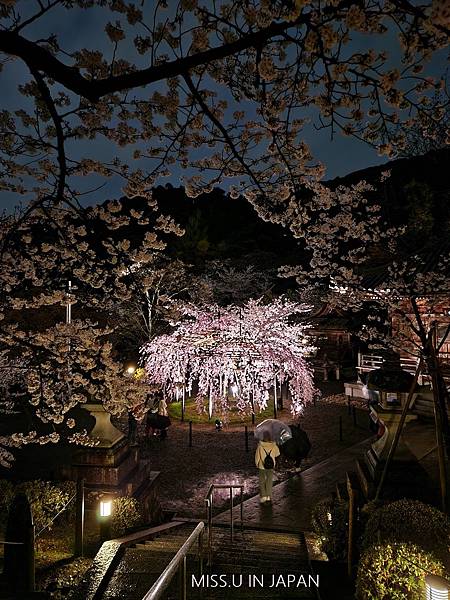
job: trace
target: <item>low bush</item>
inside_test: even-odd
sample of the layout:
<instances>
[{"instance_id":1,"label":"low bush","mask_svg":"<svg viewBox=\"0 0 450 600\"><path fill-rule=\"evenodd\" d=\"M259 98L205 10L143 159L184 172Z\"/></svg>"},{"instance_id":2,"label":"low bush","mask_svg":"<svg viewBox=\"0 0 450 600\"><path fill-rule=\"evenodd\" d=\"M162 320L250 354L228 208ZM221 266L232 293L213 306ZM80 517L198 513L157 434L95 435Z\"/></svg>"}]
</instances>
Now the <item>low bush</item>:
<instances>
[{"instance_id":1,"label":"low bush","mask_svg":"<svg viewBox=\"0 0 450 600\"><path fill-rule=\"evenodd\" d=\"M140 504L135 498L126 496L120 496L113 499L112 527L112 534L117 537L125 534L128 530L143 524L143 516Z\"/></svg>"},{"instance_id":2,"label":"low bush","mask_svg":"<svg viewBox=\"0 0 450 600\"><path fill-rule=\"evenodd\" d=\"M27 496L31 506L36 532L37 533L47 525L50 530L52 526L52 518L64 507L75 492L75 484L69 481L67 482L55 483L46 481L38 480L27 481L14 485L5 480L0 480L0 504L2 516L6 524L11 503L16 494L23 493ZM73 502L68 508L68 512L63 512L66 519L73 508Z\"/></svg>"},{"instance_id":3,"label":"low bush","mask_svg":"<svg viewBox=\"0 0 450 600\"><path fill-rule=\"evenodd\" d=\"M448 560L450 545L450 519L443 513L431 506L416 500L403 499L389 503L371 512L366 525L362 541L362 549L364 550L376 544L405 542L414 544L444 561Z\"/></svg>"},{"instance_id":4,"label":"low bush","mask_svg":"<svg viewBox=\"0 0 450 600\"><path fill-rule=\"evenodd\" d=\"M321 550L327 555L330 560L345 560L347 555L348 535L348 503L344 501L336 499L330 499L319 502L313 510L312 519L313 530L319 537L321 545Z\"/></svg>"},{"instance_id":5,"label":"low bush","mask_svg":"<svg viewBox=\"0 0 450 600\"><path fill-rule=\"evenodd\" d=\"M371 546L365 550L359 562L356 586L356 600L422 600L425 596L425 588L424 579L426 572L438 575L444 575L443 563L430 553L411 543L386 543Z\"/></svg>"}]
</instances>

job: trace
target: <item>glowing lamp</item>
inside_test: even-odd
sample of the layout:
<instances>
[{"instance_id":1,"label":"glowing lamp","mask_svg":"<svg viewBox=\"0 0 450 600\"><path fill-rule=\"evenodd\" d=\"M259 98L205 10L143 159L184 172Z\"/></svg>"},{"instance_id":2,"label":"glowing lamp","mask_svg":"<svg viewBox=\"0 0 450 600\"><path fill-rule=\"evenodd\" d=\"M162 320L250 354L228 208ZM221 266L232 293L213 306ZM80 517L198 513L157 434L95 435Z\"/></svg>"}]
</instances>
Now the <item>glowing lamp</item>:
<instances>
[{"instance_id":1,"label":"glowing lamp","mask_svg":"<svg viewBox=\"0 0 450 600\"><path fill-rule=\"evenodd\" d=\"M239 389L237 384L233 384L230 386L230 390L233 396L237 396Z\"/></svg>"},{"instance_id":2,"label":"glowing lamp","mask_svg":"<svg viewBox=\"0 0 450 600\"><path fill-rule=\"evenodd\" d=\"M440 576L434 575L427 575L425 578L426 600L449 600L449 584L446 579Z\"/></svg>"},{"instance_id":3,"label":"glowing lamp","mask_svg":"<svg viewBox=\"0 0 450 600\"><path fill-rule=\"evenodd\" d=\"M110 499L104 499L100 501L100 516L103 517L110 517L112 512L112 500Z\"/></svg>"},{"instance_id":4,"label":"glowing lamp","mask_svg":"<svg viewBox=\"0 0 450 600\"><path fill-rule=\"evenodd\" d=\"M129 365L126 370L126 371L129 375L133 375L135 373L136 369L137 368L133 365Z\"/></svg>"}]
</instances>

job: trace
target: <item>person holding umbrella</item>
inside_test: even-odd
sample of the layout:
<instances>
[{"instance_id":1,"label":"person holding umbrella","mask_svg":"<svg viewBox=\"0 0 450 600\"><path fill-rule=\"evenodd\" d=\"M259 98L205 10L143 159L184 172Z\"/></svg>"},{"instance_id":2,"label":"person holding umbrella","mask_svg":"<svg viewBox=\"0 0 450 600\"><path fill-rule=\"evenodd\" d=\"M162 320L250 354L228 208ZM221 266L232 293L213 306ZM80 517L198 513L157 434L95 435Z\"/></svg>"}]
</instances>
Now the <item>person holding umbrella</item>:
<instances>
[{"instance_id":1,"label":"person holding umbrella","mask_svg":"<svg viewBox=\"0 0 450 600\"><path fill-rule=\"evenodd\" d=\"M259 470L260 498L260 503L270 502L271 500L273 477L273 470L275 466L276 458L280 455L280 451L276 443L272 440L272 436L268 430L264 430L262 433L262 440L259 441L255 455L255 462L256 466Z\"/></svg>"}]
</instances>

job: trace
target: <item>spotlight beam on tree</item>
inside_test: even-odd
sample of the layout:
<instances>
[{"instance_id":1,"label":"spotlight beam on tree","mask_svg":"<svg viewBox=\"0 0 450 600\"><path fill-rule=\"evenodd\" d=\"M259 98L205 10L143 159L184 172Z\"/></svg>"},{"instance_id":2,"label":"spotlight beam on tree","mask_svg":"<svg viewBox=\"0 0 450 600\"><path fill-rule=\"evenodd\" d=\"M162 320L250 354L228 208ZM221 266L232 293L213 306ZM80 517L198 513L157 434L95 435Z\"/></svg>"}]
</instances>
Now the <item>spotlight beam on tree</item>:
<instances>
[{"instance_id":1,"label":"spotlight beam on tree","mask_svg":"<svg viewBox=\"0 0 450 600\"><path fill-rule=\"evenodd\" d=\"M181 400L184 406L186 394L191 396L196 386L197 392L195 397L199 411L204 410L205 399L208 404L209 418L215 412L226 415L233 403L241 412L254 412L256 406L263 411L268 405L270 388L287 382L291 395L291 414L300 415L305 405L313 400L314 390L312 372L305 358L314 350L307 335L307 326L292 317L309 311L306 305L279 299L266 305L252 299L242 307L230 306L224 308L214 305L199 308L191 305L182 306L182 315L172 333L157 337L142 347L141 351L149 383L161 386L167 400Z\"/></svg>"}]
</instances>

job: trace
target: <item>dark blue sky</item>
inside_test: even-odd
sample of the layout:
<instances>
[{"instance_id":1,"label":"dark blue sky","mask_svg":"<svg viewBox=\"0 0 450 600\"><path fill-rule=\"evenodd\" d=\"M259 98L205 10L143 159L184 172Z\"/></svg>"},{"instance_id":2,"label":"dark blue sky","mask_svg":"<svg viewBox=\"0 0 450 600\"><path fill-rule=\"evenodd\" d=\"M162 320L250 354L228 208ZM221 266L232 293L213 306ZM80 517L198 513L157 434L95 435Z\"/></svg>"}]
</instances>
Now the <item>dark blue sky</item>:
<instances>
[{"instance_id":1,"label":"dark blue sky","mask_svg":"<svg viewBox=\"0 0 450 600\"><path fill-rule=\"evenodd\" d=\"M97 8L86 11L77 10L69 11L61 9L55 10L51 17L25 29L23 35L29 39L43 38L54 31L64 42L64 50L71 51L84 47L103 50L107 59L111 54L111 46L104 33L104 25L114 17L110 12ZM370 166L386 162L386 157L380 157L374 149L356 139L337 134L333 141L330 137L329 130L316 131L312 123L305 129L305 139L312 151L313 156L325 164L327 170L325 178L328 179ZM16 93L18 85L30 79L26 69L20 61L16 60L8 63L0 75L1 107L14 111L23 106L24 99ZM391 64L399 66L398 49L394 36L380 36L377 40L360 34L353 37L352 50L370 47L380 50L384 49L389 52ZM111 156L111 143L101 138L97 141L78 144L77 153L108 161ZM88 203L102 202L107 197L117 197L121 195L120 181L112 178L103 189L85 198ZM440 52L427 67L427 74L442 75L446 68L445 52ZM175 186L182 185L182 171L175 166L171 167L171 176L159 180L162 184L168 182ZM130 146L119 151L115 147L113 152L130 161L134 147ZM0 196L0 208L11 208L12 197ZM129 51L125 45L120 55L127 58ZM94 187L99 181L90 180L88 188ZM145 169L145 161L139 161L139 166ZM229 110L235 110L239 108L234 105ZM312 112L309 117L315 120Z\"/></svg>"}]
</instances>

